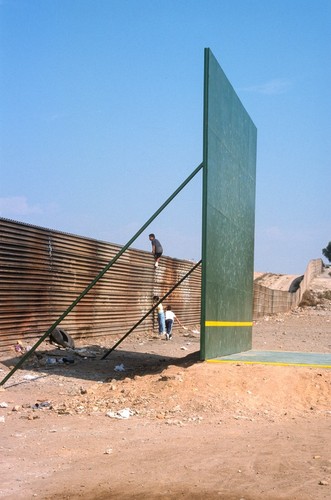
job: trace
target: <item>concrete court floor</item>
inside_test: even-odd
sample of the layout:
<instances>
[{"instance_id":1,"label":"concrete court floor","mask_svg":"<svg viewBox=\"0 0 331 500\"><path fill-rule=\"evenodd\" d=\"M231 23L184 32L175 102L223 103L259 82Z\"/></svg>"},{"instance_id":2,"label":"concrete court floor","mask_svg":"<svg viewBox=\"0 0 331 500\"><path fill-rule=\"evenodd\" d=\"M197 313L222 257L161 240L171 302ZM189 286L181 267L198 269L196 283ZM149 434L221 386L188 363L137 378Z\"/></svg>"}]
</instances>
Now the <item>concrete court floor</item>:
<instances>
[{"instance_id":1,"label":"concrete court floor","mask_svg":"<svg viewBox=\"0 0 331 500\"><path fill-rule=\"evenodd\" d=\"M280 351L265 351L252 350L244 352L238 353L207 360L208 362L217 363L234 363L238 362L246 364L266 364L282 366L302 366L324 368L331 368L331 354L327 353L288 352Z\"/></svg>"}]
</instances>

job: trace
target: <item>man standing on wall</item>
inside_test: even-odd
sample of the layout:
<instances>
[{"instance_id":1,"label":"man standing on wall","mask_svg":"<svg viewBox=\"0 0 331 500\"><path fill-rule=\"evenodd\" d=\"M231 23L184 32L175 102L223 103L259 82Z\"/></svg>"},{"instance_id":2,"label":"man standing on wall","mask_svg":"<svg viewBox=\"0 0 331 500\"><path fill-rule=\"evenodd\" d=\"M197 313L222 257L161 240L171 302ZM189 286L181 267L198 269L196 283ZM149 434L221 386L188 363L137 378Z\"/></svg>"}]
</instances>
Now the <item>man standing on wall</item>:
<instances>
[{"instance_id":1,"label":"man standing on wall","mask_svg":"<svg viewBox=\"0 0 331 500\"><path fill-rule=\"evenodd\" d=\"M154 256L155 262L155 268L157 268L159 264L159 260L163 252L163 248L161 244L158 239L155 238L155 234L151 233L150 235L149 233L149 240L151 241L152 245L152 252Z\"/></svg>"}]
</instances>

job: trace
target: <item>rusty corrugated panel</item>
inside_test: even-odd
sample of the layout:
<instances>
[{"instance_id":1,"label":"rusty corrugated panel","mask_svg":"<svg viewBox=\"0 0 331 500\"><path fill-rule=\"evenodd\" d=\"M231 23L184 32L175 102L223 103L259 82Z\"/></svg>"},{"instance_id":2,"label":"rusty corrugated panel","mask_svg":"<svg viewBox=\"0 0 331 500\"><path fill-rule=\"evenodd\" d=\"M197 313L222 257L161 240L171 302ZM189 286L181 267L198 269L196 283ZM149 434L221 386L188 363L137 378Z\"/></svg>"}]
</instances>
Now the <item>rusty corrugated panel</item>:
<instances>
[{"instance_id":1,"label":"rusty corrugated panel","mask_svg":"<svg viewBox=\"0 0 331 500\"><path fill-rule=\"evenodd\" d=\"M116 254L121 247L117 245L81 237L0 218L0 236L1 240L0 253L0 350L9 350L17 340L33 342L45 332L72 303ZM154 295L163 296L192 266L192 262L163 257L159 268L155 271L153 258L150 253L129 248L121 257L79 303L63 321L60 326L65 329L75 338L83 338L88 336L113 335L119 336L125 333L152 307ZM197 325L200 321L200 294L201 272L198 268L167 300L183 323L189 325ZM139 327L140 331L150 331L156 327L155 315L151 315Z\"/></svg>"},{"instance_id":2,"label":"rusty corrugated panel","mask_svg":"<svg viewBox=\"0 0 331 500\"><path fill-rule=\"evenodd\" d=\"M173 310L182 322L192 325L198 325L200 322L200 316L201 278L201 272L199 268L196 272L192 273L166 300L164 306L171 305ZM155 276L154 290L156 295L162 296L177 282L185 275L194 264L190 262L167 258L163 258L162 263Z\"/></svg>"}]
</instances>

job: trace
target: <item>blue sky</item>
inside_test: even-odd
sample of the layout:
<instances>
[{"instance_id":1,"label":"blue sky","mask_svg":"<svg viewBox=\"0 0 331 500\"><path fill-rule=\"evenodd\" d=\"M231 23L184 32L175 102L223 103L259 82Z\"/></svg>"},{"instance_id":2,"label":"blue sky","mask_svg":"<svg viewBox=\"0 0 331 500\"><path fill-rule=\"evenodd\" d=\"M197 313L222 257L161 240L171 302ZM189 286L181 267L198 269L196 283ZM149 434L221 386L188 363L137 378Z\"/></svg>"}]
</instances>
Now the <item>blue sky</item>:
<instances>
[{"instance_id":1,"label":"blue sky","mask_svg":"<svg viewBox=\"0 0 331 500\"><path fill-rule=\"evenodd\" d=\"M302 274L310 259L322 257L321 251L331 239L330 197L331 37L331 0L0 0L0 147L0 216L45 227L124 245L202 160L203 63L204 47L210 47L258 129L255 261L255 271ZM148 233L154 231L165 247L165 255L199 260L201 251L201 195L202 179L199 173L194 180L163 214L135 241L134 247L150 251Z\"/></svg>"}]
</instances>

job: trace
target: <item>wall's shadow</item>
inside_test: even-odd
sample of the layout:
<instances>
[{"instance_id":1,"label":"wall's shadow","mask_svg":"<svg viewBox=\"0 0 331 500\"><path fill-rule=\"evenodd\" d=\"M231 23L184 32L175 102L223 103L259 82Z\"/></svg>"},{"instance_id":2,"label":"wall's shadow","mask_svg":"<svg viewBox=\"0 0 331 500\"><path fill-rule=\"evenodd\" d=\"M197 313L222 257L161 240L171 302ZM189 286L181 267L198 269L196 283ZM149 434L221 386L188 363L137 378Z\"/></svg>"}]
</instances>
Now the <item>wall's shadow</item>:
<instances>
[{"instance_id":1,"label":"wall's shadow","mask_svg":"<svg viewBox=\"0 0 331 500\"><path fill-rule=\"evenodd\" d=\"M64 377L95 381L121 380L127 377L132 378L137 375L141 376L160 373L170 365L174 365L185 369L199 361L200 350L181 357L175 357L143 352L135 352L123 350L115 350L104 360L100 360L108 349L95 345L90 345L84 348L71 352L57 349L43 350L33 353L5 384L6 388L28 382L24 377L27 371L38 378L54 374ZM2 364L11 369L17 364L20 358L15 357L2 360ZM65 358L68 362L57 362ZM50 359L57 361L50 363ZM7 373L3 373L3 379Z\"/></svg>"}]
</instances>

